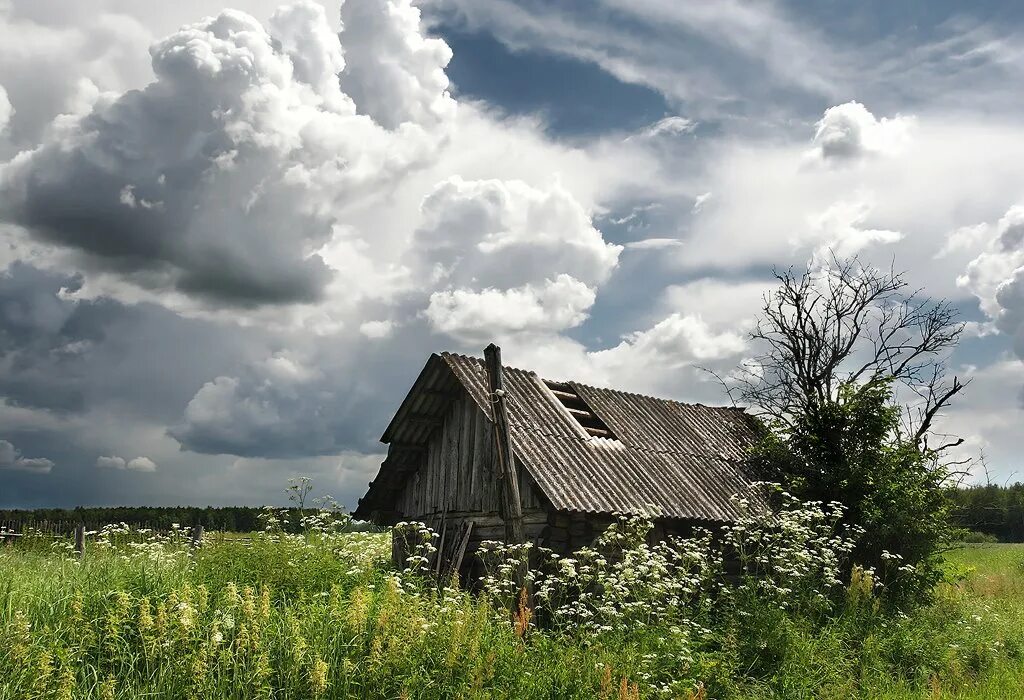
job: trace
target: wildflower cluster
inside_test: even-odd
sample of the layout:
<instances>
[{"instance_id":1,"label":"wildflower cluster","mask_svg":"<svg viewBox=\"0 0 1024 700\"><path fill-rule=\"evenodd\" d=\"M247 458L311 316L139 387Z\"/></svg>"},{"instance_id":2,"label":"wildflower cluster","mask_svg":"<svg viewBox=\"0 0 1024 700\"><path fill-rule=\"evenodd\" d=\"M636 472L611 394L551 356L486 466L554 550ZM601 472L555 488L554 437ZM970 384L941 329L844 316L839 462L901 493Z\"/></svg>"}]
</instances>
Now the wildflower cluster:
<instances>
[{"instance_id":1,"label":"wildflower cluster","mask_svg":"<svg viewBox=\"0 0 1024 700\"><path fill-rule=\"evenodd\" d=\"M513 608L518 589L513 575L522 561L530 561L525 583L533 588L536 607L557 627L583 634L622 631L655 626L681 637L708 633L706 623L715 606L734 599L738 592L753 592L761 604L779 608L829 606L829 593L842 585L840 574L856 541L857 531L840 526L842 510L838 504L802 503L775 487L780 505L774 509L765 508L764 483L735 498L739 515L734 523L713 531L697 528L688 537L670 536L652 544L650 536L657 512L621 516L594 541L567 558L543 547L485 542L480 553L487 571L481 581L484 591L502 606Z\"/></svg>"},{"instance_id":2,"label":"wildflower cluster","mask_svg":"<svg viewBox=\"0 0 1024 700\"><path fill-rule=\"evenodd\" d=\"M842 524L844 509L841 503L802 502L775 484L762 482L752 485L750 491L732 497L739 514L734 523L720 528L721 546L726 556L738 562L745 586L754 588L763 604L775 605L781 609L802 605L814 608L828 605L830 592L843 585L842 575L849 567L849 557L864 530ZM776 501L776 507L767 511L763 505L768 500Z\"/></svg>"}]
</instances>

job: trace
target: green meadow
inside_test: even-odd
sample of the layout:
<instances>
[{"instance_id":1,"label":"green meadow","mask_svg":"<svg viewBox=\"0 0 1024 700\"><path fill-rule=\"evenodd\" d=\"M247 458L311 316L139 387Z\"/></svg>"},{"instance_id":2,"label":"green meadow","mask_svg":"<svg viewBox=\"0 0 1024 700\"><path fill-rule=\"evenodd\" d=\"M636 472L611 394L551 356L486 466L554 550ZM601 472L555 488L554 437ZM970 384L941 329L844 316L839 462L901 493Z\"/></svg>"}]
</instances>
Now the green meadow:
<instances>
[{"instance_id":1,"label":"green meadow","mask_svg":"<svg viewBox=\"0 0 1024 700\"><path fill-rule=\"evenodd\" d=\"M438 588L425 578L390 569L390 534L354 533L325 536L313 534L288 537L255 536L251 543L214 537L195 552L184 543L129 541L89 546L81 562L65 543L29 540L0 548L0 700L92 698L647 698L1024 698L1024 547L1017 545L968 545L947 555L947 580L937 587L933 601L907 615L884 611L870 589L853 581L826 612L796 612L739 598L726 609L701 618L688 634L659 621L605 631L544 624L522 605L510 611L489 596Z\"/></svg>"}]
</instances>

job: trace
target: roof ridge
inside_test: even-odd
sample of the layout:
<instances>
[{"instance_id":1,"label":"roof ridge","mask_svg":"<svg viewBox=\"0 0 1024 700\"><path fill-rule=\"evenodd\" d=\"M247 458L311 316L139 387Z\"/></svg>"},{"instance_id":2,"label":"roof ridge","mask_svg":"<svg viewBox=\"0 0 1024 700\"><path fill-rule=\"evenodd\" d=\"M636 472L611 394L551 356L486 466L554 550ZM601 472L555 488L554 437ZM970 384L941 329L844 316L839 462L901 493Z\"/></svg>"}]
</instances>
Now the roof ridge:
<instances>
[{"instance_id":1,"label":"roof ridge","mask_svg":"<svg viewBox=\"0 0 1024 700\"><path fill-rule=\"evenodd\" d=\"M572 379L558 380L540 376L536 371L505 365L505 369L521 372L535 376L544 381L558 382L575 384L596 391L610 391L625 395L651 400L671 403L682 406L705 408L715 410L735 410L748 415L745 408L737 406L718 406L705 404L698 402L686 402L675 399L628 391L611 387L599 387ZM474 361L482 365L486 364L483 359L472 355L443 351L440 356Z\"/></svg>"},{"instance_id":2,"label":"roof ridge","mask_svg":"<svg viewBox=\"0 0 1024 700\"><path fill-rule=\"evenodd\" d=\"M746 412L745 408L734 406L718 406L700 403L701 402L686 402L675 399L628 391L611 387L600 387L573 380L568 380L572 383L596 391L609 391L629 396L633 396L650 400L666 402L684 406L705 408L715 410L721 410L725 409Z\"/></svg>"}]
</instances>

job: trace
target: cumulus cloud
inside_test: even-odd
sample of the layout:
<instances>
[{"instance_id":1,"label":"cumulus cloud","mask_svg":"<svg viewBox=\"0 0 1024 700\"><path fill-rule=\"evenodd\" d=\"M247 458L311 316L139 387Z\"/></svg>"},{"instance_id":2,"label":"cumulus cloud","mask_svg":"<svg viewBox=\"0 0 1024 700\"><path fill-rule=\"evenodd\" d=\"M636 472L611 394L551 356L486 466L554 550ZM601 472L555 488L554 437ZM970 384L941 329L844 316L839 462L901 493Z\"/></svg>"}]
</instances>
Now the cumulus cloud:
<instances>
[{"instance_id":1,"label":"cumulus cloud","mask_svg":"<svg viewBox=\"0 0 1024 700\"><path fill-rule=\"evenodd\" d=\"M971 328L979 338L996 331L1010 337L1019 360L1024 360L1024 205L1012 206L994 225L978 225L976 238L988 232L989 240L984 250L969 262L962 275L958 277L957 284L975 296L981 309L989 319L988 323L975 325ZM1018 393L1017 408L1024 408L1024 390ZM1012 423L1019 426L1019 417L1010 412ZM1015 373L1017 381L1021 374L1019 361ZM1005 393L1006 387L1004 383L1001 388Z\"/></svg>"},{"instance_id":2,"label":"cumulus cloud","mask_svg":"<svg viewBox=\"0 0 1024 700\"><path fill-rule=\"evenodd\" d=\"M812 153L824 161L842 162L875 155L891 156L900 153L909 141L915 121L913 117L901 116L876 118L862 103L852 101L828 108L816 125L816 130L812 142L813 146Z\"/></svg>"},{"instance_id":3,"label":"cumulus cloud","mask_svg":"<svg viewBox=\"0 0 1024 700\"><path fill-rule=\"evenodd\" d=\"M423 36L420 30L420 11L407 0L396 0L385 2L367 2L363 0L350 0L342 6L341 17L344 30L346 70L341 74L341 88L354 99L359 110L387 128L394 129L404 123L429 124L442 123L452 117L456 105L447 92L448 80L444 70L452 55L451 50L443 40Z\"/></svg>"},{"instance_id":4,"label":"cumulus cloud","mask_svg":"<svg viewBox=\"0 0 1024 700\"><path fill-rule=\"evenodd\" d=\"M257 456L288 457L333 454L343 451L352 435L339 428L349 416L345 392L318 368L286 353L281 353L247 367L237 376L219 376L203 385L189 402L184 412L183 421L169 430L170 435L187 448L199 452L253 457Z\"/></svg>"},{"instance_id":5,"label":"cumulus cloud","mask_svg":"<svg viewBox=\"0 0 1024 700\"><path fill-rule=\"evenodd\" d=\"M142 23L126 14L108 11L110 3L49 3L36 0L8 0L0 4L0 80L16 110L10 119L8 135L16 148L30 148L35 146L54 118L88 104L90 92L93 100L103 91L120 91L143 84L151 77L150 67L141 59L153 37ZM0 158L7 157L0 148Z\"/></svg>"},{"instance_id":6,"label":"cumulus cloud","mask_svg":"<svg viewBox=\"0 0 1024 700\"><path fill-rule=\"evenodd\" d=\"M27 458L9 441L0 439L0 470L15 470L40 474L49 473L54 465L53 461L45 458Z\"/></svg>"},{"instance_id":7,"label":"cumulus cloud","mask_svg":"<svg viewBox=\"0 0 1024 700\"><path fill-rule=\"evenodd\" d=\"M434 328L458 337L485 337L489 333L560 330L581 323L595 298L594 288L604 282L617 263L622 247L605 242L582 206L559 184L542 190L520 181L479 180L470 182L456 176L439 184L422 202L423 223L415 235L415 263L438 289L431 295L426 314Z\"/></svg>"},{"instance_id":8,"label":"cumulus cloud","mask_svg":"<svg viewBox=\"0 0 1024 700\"><path fill-rule=\"evenodd\" d=\"M149 458L144 456L139 456L128 461L126 465L126 469L134 471L145 472L154 472L157 470L157 466L155 462Z\"/></svg>"},{"instance_id":9,"label":"cumulus cloud","mask_svg":"<svg viewBox=\"0 0 1024 700\"><path fill-rule=\"evenodd\" d=\"M625 337L621 343L613 348L593 353L594 362L604 366L634 364L670 369L701 362L719 360L737 355L746 349L746 339L741 335L729 330L715 331L700 315L673 313L647 330L633 333Z\"/></svg>"},{"instance_id":10,"label":"cumulus cloud","mask_svg":"<svg viewBox=\"0 0 1024 700\"><path fill-rule=\"evenodd\" d=\"M122 470L126 468L126 461L124 458L116 456L101 456L97 458L95 466L98 468L113 469L117 469Z\"/></svg>"},{"instance_id":11,"label":"cumulus cloud","mask_svg":"<svg viewBox=\"0 0 1024 700\"><path fill-rule=\"evenodd\" d=\"M116 456L101 456L96 459L95 467L103 469L128 470L142 472L153 472L157 471L157 465L151 458L144 456L140 456L127 460L122 457Z\"/></svg>"},{"instance_id":12,"label":"cumulus cloud","mask_svg":"<svg viewBox=\"0 0 1024 700\"><path fill-rule=\"evenodd\" d=\"M488 340L494 334L501 336L522 331L541 332L555 332L579 325L586 319L588 310L595 301L595 291L570 275L560 275L539 285L527 284L521 287L504 290L488 288L478 291L458 289L432 293L425 315L435 329L467 342Z\"/></svg>"},{"instance_id":13,"label":"cumulus cloud","mask_svg":"<svg viewBox=\"0 0 1024 700\"><path fill-rule=\"evenodd\" d=\"M873 229L862 226L869 218L874 208L873 199L865 193L861 193L856 198L836 202L819 214L808 218L808 228L793 241L798 245L810 244L816 246L814 254L819 257L826 255L831 251L840 257L849 257L873 245L894 243L900 241L903 237L900 232L883 229Z\"/></svg>"},{"instance_id":14,"label":"cumulus cloud","mask_svg":"<svg viewBox=\"0 0 1024 700\"><path fill-rule=\"evenodd\" d=\"M970 262L964 272L958 279L958 284L976 296L982 309L1000 331L1014 337L1018 354L1024 359L1024 206L1018 205L1010 208L998 222L986 249Z\"/></svg>"},{"instance_id":15,"label":"cumulus cloud","mask_svg":"<svg viewBox=\"0 0 1024 700\"><path fill-rule=\"evenodd\" d=\"M459 284L479 281L488 286L500 286L544 279L555 274L568 274L588 284L601 284L617 263L621 247L604 241L585 210L565 188L557 184L542 189L517 180L465 180L456 175L437 185L422 203L423 223L415 235L415 250L422 260L433 267L441 278Z\"/></svg>"},{"instance_id":16,"label":"cumulus cloud","mask_svg":"<svg viewBox=\"0 0 1024 700\"><path fill-rule=\"evenodd\" d=\"M141 90L99 99L90 113L61 121L42 144L0 167L0 197L5 219L27 227L38 239L79 252L84 266L98 267L141 288L170 290L216 303L246 306L315 301L333 275L317 252L332 237L344 207L374 193L429 158L445 135L439 124L452 110L414 109L415 104L450 101L439 78L449 55L432 40L430 51L388 52L396 44L426 42L419 31L416 11L405 3L355 3L382 7L352 14L343 37L355 42L347 65L337 36L332 33L321 6L305 1L280 8L265 27L246 13L230 10L181 29L150 48L155 80ZM342 67L351 80L373 82L380 67L360 60L361 54L383 52L394 74L392 90L407 89L402 126L395 132L373 119L373 109L357 114L358 105L340 89L337 74ZM359 94L372 101L372 89Z\"/></svg>"},{"instance_id":17,"label":"cumulus cloud","mask_svg":"<svg viewBox=\"0 0 1024 700\"><path fill-rule=\"evenodd\" d=\"M991 234L987 223L957 227L947 235L944 246L933 256L937 259L946 257L961 251L972 251L977 249Z\"/></svg>"}]
</instances>

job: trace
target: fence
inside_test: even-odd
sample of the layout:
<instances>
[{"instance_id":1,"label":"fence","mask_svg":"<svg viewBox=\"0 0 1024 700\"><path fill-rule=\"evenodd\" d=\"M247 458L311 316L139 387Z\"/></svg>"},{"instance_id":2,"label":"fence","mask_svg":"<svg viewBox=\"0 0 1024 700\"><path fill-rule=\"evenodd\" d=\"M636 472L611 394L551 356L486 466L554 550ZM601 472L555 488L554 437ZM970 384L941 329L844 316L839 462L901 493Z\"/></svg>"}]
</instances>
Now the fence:
<instances>
[{"instance_id":1,"label":"fence","mask_svg":"<svg viewBox=\"0 0 1024 700\"><path fill-rule=\"evenodd\" d=\"M74 540L74 549L77 556L81 558L85 555L87 531L85 525L80 523L74 524L72 529L65 531L60 526L48 528L39 528L34 524L27 526L32 532L17 531L6 523L0 523L0 544L12 544L19 539L27 536L56 539L64 539L73 534ZM204 528L201 524L190 529L189 537L190 545L194 548L202 547L204 535ZM137 528L135 532L160 532L160 534L170 535L174 530L159 531L149 528ZM248 542L251 538L239 538Z\"/></svg>"}]
</instances>

